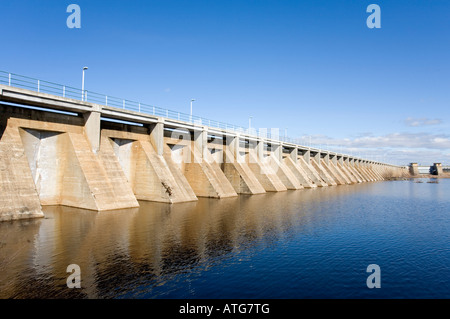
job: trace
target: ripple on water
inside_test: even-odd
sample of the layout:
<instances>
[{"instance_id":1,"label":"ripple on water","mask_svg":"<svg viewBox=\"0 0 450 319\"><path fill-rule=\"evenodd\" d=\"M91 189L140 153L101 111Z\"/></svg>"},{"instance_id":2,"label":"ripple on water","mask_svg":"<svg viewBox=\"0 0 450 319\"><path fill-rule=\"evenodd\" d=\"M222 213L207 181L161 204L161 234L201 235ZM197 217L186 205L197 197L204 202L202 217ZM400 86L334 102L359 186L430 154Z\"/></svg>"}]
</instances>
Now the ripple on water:
<instances>
[{"instance_id":1,"label":"ripple on water","mask_svg":"<svg viewBox=\"0 0 450 319\"><path fill-rule=\"evenodd\" d=\"M443 180L438 184L403 182L387 182L282 192L217 200L202 198L197 202L169 205L158 203L141 202L141 208L103 213L90 212L66 207L44 207L45 219L0 224L0 262L2 266L2 275L0 279L0 297L5 298L304 298L450 298L450 245L450 200L447 195L450 189L450 180ZM82 272L82 290L70 290L66 288L67 266L73 263L80 265ZM373 263L381 266L382 289L367 289L367 266Z\"/></svg>"}]
</instances>

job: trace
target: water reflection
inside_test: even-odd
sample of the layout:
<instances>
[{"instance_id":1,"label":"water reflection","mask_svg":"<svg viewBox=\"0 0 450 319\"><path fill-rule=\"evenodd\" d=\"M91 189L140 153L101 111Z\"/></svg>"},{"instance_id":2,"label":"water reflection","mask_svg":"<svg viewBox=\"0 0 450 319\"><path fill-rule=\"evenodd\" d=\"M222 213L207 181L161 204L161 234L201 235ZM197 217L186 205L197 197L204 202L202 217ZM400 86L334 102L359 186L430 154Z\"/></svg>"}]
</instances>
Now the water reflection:
<instances>
[{"instance_id":1,"label":"water reflection","mask_svg":"<svg viewBox=\"0 0 450 319\"><path fill-rule=\"evenodd\" d=\"M317 211L345 202L345 198L369 190L373 183L313 189L220 199L200 199L194 202L171 205L158 203L140 202L141 208L96 213L68 207L52 206L44 207L45 219L0 223L0 264L2 275L0 279L0 298L108 298L126 296L139 297L141 293L148 297L159 297L151 289L164 285L177 275L189 273L195 269L206 269L217 266L227 258L232 258L236 253L257 246L264 247L281 240L287 239L295 233L312 231L336 218L333 214L316 214ZM66 285L68 264L78 264L81 268L82 289L68 289Z\"/></svg>"}]
</instances>

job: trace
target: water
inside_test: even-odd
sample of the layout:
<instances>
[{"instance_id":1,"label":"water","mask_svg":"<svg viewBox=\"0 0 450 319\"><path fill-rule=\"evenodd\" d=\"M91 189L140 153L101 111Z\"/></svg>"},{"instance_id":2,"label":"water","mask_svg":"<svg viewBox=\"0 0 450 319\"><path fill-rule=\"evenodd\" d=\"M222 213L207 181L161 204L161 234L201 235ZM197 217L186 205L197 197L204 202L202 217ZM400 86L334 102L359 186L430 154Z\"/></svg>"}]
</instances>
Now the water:
<instances>
[{"instance_id":1,"label":"water","mask_svg":"<svg viewBox=\"0 0 450 319\"><path fill-rule=\"evenodd\" d=\"M64 207L44 207L45 219L0 223L0 298L295 298L450 298L450 180L441 179L438 184L403 181L382 182L274 193L225 199L201 199L197 202L172 205L141 202L141 208L99 213ZM81 269L81 289L68 289L66 285L67 274L66 269L69 264L78 264ZM381 270L381 288L368 289L365 281L369 275L366 271L368 264L378 264Z\"/></svg>"}]
</instances>

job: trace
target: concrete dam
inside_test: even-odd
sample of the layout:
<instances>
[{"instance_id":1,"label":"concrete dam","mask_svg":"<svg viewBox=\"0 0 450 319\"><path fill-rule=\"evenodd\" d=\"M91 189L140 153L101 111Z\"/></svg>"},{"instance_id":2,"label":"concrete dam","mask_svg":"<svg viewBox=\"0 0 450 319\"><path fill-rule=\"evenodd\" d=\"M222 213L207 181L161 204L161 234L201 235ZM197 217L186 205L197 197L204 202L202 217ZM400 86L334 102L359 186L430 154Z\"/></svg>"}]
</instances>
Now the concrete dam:
<instances>
[{"instance_id":1,"label":"concrete dam","mask_svg":"<svg viewBox=\"0 0 450 319\"><path fill-rule=\"evenodd\" d=\"M265 193L291 190L300 191L304 188L325 187L379 181L395 177L410 177L409 168L364 159L278 140L270 136L257 136L248 132L214 126L213 124L175 118L167 112L166 116L148 112L127 109L123 100L123 108L109 105L107 97L104 101L91 101L84 92L81 99L69 97L65 88L56 94L44 93L38 81L37 89L28 89L14 86L10 80L6 85L0 84L0 221L43 217L42 205L62 205L97 211L102 211L138 207L140 201L152 201L170 203L195 201L200 197L224 198L244 194L256 195Z\"/></svg>"}]
</instances>

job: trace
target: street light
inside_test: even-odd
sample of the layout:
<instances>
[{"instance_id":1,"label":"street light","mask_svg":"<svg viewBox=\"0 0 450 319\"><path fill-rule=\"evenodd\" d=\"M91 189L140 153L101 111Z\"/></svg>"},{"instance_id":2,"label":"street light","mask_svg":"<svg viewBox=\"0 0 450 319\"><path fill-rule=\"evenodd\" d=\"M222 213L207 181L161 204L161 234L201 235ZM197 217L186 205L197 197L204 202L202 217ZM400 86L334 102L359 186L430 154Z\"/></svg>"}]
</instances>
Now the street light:
<instances>
[{"instance_id":1,"label":"street light","mask_svg":"<svg viewBox=\"0 0 450 319\"><path fill-rule=\"evenodd\" d=\"M82 101L84 101L85 94L84 87L85 71L86 69L87 71L88 67L83 67L82 78Z\"/></svg>"},{"instance_id":2,"label":"street light","mask_svg":"<svg viewBox=\"0 0 450 319\"><path fill-rule=\"evenodd\" d=\"M251 122L252 116L250 116L249 119L249 134L251 134Z\"/></svg>"},{"instance_id":3,"label":"street light","mask_svg":"<svg viewBox=\"0 0 450 319\"><path fill-rule=\"evenodd\" d=\"M195 99L191 99L190 104L190 120L192 123L192 117L193 113L192 102L196 100Z\"/></svg>"}]
</instances>

